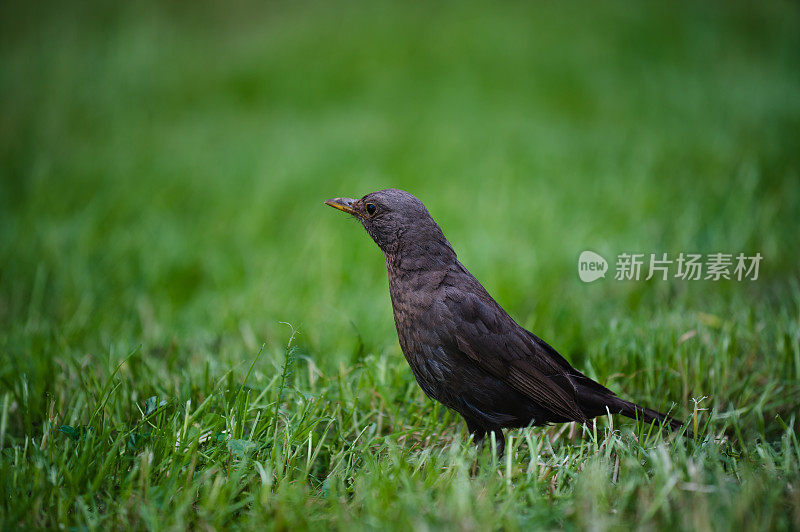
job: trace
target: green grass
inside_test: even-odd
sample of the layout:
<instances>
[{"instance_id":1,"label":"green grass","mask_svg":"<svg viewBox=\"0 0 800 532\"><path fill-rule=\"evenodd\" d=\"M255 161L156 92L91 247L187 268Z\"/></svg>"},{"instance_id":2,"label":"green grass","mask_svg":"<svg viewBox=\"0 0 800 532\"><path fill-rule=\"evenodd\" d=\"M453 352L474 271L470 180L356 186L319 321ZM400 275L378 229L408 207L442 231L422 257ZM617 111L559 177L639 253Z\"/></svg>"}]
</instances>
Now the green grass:
<instances>
[{"instance_id":1,"label":"green grass","mask_svg":"<svg viewBox=\"0 0 800 532\"><path fill-rule=\"evenodd\" d=\"M800 281L800 51L800 11L794 3L559 4L292 3L62 3L50 5L9 2L0 4L0 524L1 528L301 528L492 529L567 528L796 529L800 526ZM697 437L675 438L615 417L585 428L572 425L510 431L504 458L474 448L459 417L423 397L397 345L381 253L359 226L321 203L329 197L360 194L390 186L407 189L425 201L466 265L516 320L553 344L575 365L625 397L688 419ZM586 248L611 258L622 252L760 252L764 259L757 282L578 281L575 259Z\"/></svg>"}]
</instances>

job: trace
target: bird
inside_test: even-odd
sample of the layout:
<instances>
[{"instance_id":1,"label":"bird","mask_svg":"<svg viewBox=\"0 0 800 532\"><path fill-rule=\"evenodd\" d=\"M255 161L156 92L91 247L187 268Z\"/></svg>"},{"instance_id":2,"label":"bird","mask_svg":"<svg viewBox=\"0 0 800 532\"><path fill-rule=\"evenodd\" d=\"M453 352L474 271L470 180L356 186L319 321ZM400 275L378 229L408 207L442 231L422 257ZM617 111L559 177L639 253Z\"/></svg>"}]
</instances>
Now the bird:
<instances>
[{"instance_id":1,"label":"bird","mask_svg":"<svg viewBox=\"0 0 800 532\"><path fill-rule=\"evenodd\" d=\"M577 370L549 344L521 326L495 301L481 284L459 261L453 248L422 202L410 193L399 189L384 189L366 195L359 199L340 197L327 200L325 204L355 217L383 252L387 269L389 290L400 347L419 385L425 394L461 415L475 443L479 444L492 433L500 456L505 448L504 429L572 422L584 423L597 416L617 414L678 430L684 425L680 420L620 398L614 392Z\"/></svg>"}]
</instances>

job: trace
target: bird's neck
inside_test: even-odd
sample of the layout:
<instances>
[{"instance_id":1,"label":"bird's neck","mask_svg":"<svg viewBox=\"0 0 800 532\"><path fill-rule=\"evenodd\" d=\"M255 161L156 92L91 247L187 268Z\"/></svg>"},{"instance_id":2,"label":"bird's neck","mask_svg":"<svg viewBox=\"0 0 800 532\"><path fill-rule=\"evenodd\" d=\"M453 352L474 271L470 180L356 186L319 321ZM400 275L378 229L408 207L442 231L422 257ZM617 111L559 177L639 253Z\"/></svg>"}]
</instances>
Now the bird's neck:
<instances>
[{"instance_id":1,"label":"bird's neck","mask_svg":"<svg viewBox=\"0 0 800 532\"><path fill-rule=\"evenodd\" d=\"M384 252L389 275L412 275L416 272L427 272L439 270L446 270L453 264L457 262L457 256L449 242L441 234L440 238L425 240L412 240L405 242L401 240L395 250Z\"/></svg>"}]
</instances>

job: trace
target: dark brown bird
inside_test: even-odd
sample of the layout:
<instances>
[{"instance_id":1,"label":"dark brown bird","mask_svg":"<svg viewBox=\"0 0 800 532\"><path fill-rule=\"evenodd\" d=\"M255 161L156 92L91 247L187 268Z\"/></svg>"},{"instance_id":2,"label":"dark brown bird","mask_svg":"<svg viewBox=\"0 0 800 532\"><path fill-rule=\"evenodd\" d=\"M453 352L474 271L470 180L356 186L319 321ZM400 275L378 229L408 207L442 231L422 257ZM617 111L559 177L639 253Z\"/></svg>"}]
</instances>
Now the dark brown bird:
<instances>
[{"instance_id":1,"label":"dark brown bird","mask_svg":"<svg viewBox=\"0 0 800 532\"><path fill-rule=\"evenodd\" d=\"M621 399L608 389L576 370L551 346L516 323L457 259L456 253L422 203L416 197L402 190L388 189L368 194L361 199L335 198L324 203L356 217L384 253L388 272L389 288L400 345L418 383L427 395L461 414L476 442L493 432L501 452L505 445L502 429L571 421L583 422L610 412L650 422L665 423L678 430L682 423L663 414Z\"/></svg>"}]
</instances>

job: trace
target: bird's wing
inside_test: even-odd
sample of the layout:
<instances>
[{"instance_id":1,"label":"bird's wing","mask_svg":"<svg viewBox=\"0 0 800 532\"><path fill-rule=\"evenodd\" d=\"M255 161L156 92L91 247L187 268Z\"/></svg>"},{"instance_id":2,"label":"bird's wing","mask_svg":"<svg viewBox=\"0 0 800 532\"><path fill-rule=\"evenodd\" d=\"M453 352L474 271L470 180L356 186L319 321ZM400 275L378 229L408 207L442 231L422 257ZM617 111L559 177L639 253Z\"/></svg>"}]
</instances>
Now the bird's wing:
<instances>
[{"instance_id":1,"label":"bird's wing","mask_svg":"<svg viewBox=\"0 0 800 532\"><path fill-rule=\"evenodd\" d=\"M514 322L484 291L466 290L460 285L446 291L445 304L452 318L451 324L454 334L455 347L482 370L502 380L544 408L563 418L585 422L586 417L578 406L576 398L577 392L573 383L559 359L554 358L534 340L534 336Z\"/></svg>"}]
</instances>

